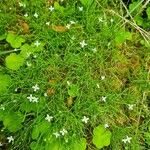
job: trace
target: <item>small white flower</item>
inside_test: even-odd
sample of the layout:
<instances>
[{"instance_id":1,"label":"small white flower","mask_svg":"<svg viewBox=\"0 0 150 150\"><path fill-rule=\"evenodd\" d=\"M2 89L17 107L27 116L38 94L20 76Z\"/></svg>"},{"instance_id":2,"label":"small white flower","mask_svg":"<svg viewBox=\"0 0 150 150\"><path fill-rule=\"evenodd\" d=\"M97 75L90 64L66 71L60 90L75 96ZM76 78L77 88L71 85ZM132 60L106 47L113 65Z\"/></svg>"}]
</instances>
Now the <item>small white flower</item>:
<instances>
[{"instance_id":1,"label":"small white flower","mask_svg":"<svg viewBox=\"0 0 150 150\"><path fill-rule=\"evenodd\" d=\"M134 104L128 104L128 108L129 110L133 110L133 107L136 105Z\"/></svg>"},{"instance_id":2,"label":"small white flower","mask_svg":"<svg viewBox=\"0 0 150 150\"><path fill-rule=\"evenodd\" d=\"M103 22L103 20L100 16L98 19L99 22Z\"/></svg>"},{"instance_id":3,"label":"small white flower","mask_svg":"<svg viewBox=\"0 0 150 150\"><path fill-rule=\"evenodd\" d=\"M88 117L84 116L83 115L82 122L84 122L86 125L88 123L89 119Z\"/></svg>"},{"instance_id":4,"label":"small white flower","mask_svg":"<svg viewBox=\"0 0 150 150\"><path fill-rule=\"evenodd\" d=\"M50 22L46 22L46 25L49 26L50 24Z\"/></svg>"},{"instance_id":5,"label":"small white flower","mask_svg":"<svg viewBox=\"0 0 150 150\"><path fill-rule=\"evenodd\" d=\"M68 133L68 131L64 129L59 132L63 135L61 136L63 136Z\"/></svg>"},{"instance_id":6,"label":"small white flower","mask_svg":"<svg viewBox=\"0 0 150 150\"><path fill-rule=\"evenodd\" d=\"M67 85L70 86L72 84L68 81L67 80Z\"/></svg>"},{"instance_id":7,"label":"small white flower","mask_svg":"<svg viewBox=\"0 0 150 150\"><path fill-rule=\"evenodd\" d=\"M71 25L72 24L67 24L66 27L68 29L70 29Z\"/></svg>"},{"instance_id":8,"label":"small white flower","mask_svg":"<svg viewBox=\"0 0 150 150\"><path fill-rule=\"evenodd\" d=\"M33 58L37 58L37 55L33 55Z\"/></svg>"},{"instance_id":9,"label":"small white flower","mask_svg":"<svg viewBox=\"0 0 150 150\"><path fill-rule=\"evenodd\" d=\"M24 13L24 17L28 17L28 16L27 12L25 15Z\"/></svg>"},{"instance_id":10,"label":"small white flower","mask_svg":"<svg viewBox=\"0 0 150 150\"><path fill-rule=\"evenodd\" d=\"M83 11L83 7L78 7L79 9L79 11Z\"/></svg>"},{"instance_id":11,"label":"small white flower","mask_svg":"<svg viewBox=\"0 0 150 150\"><path fill-rule=\"evenodd\" d=\"M45 91L44 95L46 98L48 96L46 92Z\"/></svg>"},{"instance_id":12,"label":"small white flower","mask_svg":"<svg viewBox=\"0 0 150 150\"><path fill-rule=\"evenodd\" d=\"M27 97L27 99L31 102L32 102L34 97L33 97L31 93L30 96Z\"/></svg>"},{"instance_id":13,"label":"small white flower","mask_svg":"<svg viewBox=\"0 0 150 150\"><path fill-rule=\"evenodd\" d=\"M54 7L50 6L49 9L51 12L54 10Z\"/></svg>"},{"instance_id":14,"label":"small white flower","mask_svg":"<svg viewBox=\"0 0 150 150\"><path fill-rule=\"evenodd\" d=\"M38 41L37 41L33 44L38 47L41 43Z\"/></svg>"},{"instance_id":15,"label":"small white flower","mask_svg":"<svg viewBox=\"0 0 150 150\"><path fill-rule=\"evenodd\" d=\"M80 42L81 47L83 48L88 45L87 44L87 42L86 44L84 39L82 42Z\"/></svg>"},{"instance_id":16,"label":"small white flower","mask_svg":"<svg viewBox=\"0 0 150 150\"><path fill-rule=\"evenodd\" d=\"M2 142L0 142L0 147L3 146Z\"/></svg>"},{"instance_id":17,"label":"small white flower","mask_svg":"<svg viewBox=\"0 0 150 150\"><path fill-rule=\"evenodd\" d=\"M57 132L53 133L53 136L54 134L56 138L60 137L60 134Z\"/></svg>"},{"instance_id":18,"label":"small white flower","mask_svg":"<svg viewBox=\"0 0 150 150\"><path fill-rule=\"evenodd\" d=\"M14 142L14 138L11 136L9 137L7 137L8 143Z\"/></svg>"},{"instance_id":19,"label":"small white flower","mask_svg":"<svg viewBox=\"0 0 150 150\"><path fill-rule=\"evenodd\" d=\"M97 82L96 86L97 84L97 88L100 88L100 86Z\"/></svg>"},{"instance_id":20,"label":"small white flower","mask_svg":"<svg viewBox=\"0 0 150 150\"><path fill-rule=\"evenodd\" d=\"M104 126L105 128L109 128L109 124L108 126L107 122Z\"/></svg>"},{"instance_id":21,"label":"small white flower","mask_svg":"<svg viewBox=\"0 0 150 150\"><path fill-rule=\"evenodd\" d=\"M31 68L32 64L28 62L26 64L29 68L30 66Z\"/></svg>"},{"instance_id":22,"label":"small white flower","mask_svg":"<svg viewBox=\"0 0 150 150\"><path fill-rule=\"evenodd\" d=\"M133 137L129 137L127 135L125 139L122 139L122 142L127 143L127 142L130 143L132 138Z\"/></svg>"},{"instance_id":23,"label":"small white flower","mask_svg":"<svg viewBox=\"0 0 150 150\"><path fill-rule=\"evenodd\" d=\"M38 99L40 98L33 97L32 102L35 103L33 102L38 103Z\"/></svg>"},{"instance_id":24,"label":"small white flower","mask_svg":"<svg viewBox=\"0 0 150 150\"><path fill-rule=\"evenodd\" d=\"M52 116L49 116L48 113L45 119L46 120L49 122L51 122L53 118Z\"/></svg>"},{"instance_id":25,"label":"small white flower","mask_svg":"<svg viewBox=\"0 0 150 150\"><path fill-rule=\"evenodd\" d=\"M39 90L40 89L37 83L34 87L33 85L32 87L34 91L35 92Z\"/></svg>"},{"instance_id":26,"label":"small white flower","mask_svg":"<svg viewBox=\"0 0 150 150\"><path fill-rule=\"evenodd\" d=\"M96 50L98 49L94 48L91 50L95 53L98 51Z\"/></svg>"},{"instance_id":27,"label":"small white flower","mask_svg":"<svg viewBox=\"0 0 150 150\"><path fill-rule=\"evenodd\" d=\"M22 7L26 7L26 4L19 2L19 6Z\"/></svg>"},{"instance_id":28,"label":"small white flower","mask_svg":"<svg viewBox=\"0 0 150 150\"><path fill-rule=\"evenodd\" d=\"M101 76L101 80L104 80L105 78L105 76Z\"/></svg>"},{"instance_id":29,"label":"small white flower","mask_svg":"<svg viewBox=\"0 0 150 150\"><path fill-rule=\"evenodd\" d=\"M108 97L102 96L101 101L106 102L106 98Z\"/></svg>"},{"instance_id":30,"label":"small white flower","mask_svg":"<svg viewBox=\"0 0 150 150\"><path fill-rule=\"evenodd\" d=\"M36 12L34 15L35 18L38 18L38 14Z\"/></svg>"},{"instance_id":31,"label":"small white flower","mask_svg":"<svg viewBox=\"0 0 150 150\"><path fill-rule=\"evenodd\" d=\"M114 21L114 19L111 18L110 21L112 24Z\"/></svg>"},{"instance_id":32,"label":"small white flower","mask_svg":"<svg viewBox=\"0 0 150 150\"><path fill-rule=\"evenodd\" d=\"M71 23L72 25L77 23L73 21L70 21L70 25Z\"/></svg>"}]
</instances>

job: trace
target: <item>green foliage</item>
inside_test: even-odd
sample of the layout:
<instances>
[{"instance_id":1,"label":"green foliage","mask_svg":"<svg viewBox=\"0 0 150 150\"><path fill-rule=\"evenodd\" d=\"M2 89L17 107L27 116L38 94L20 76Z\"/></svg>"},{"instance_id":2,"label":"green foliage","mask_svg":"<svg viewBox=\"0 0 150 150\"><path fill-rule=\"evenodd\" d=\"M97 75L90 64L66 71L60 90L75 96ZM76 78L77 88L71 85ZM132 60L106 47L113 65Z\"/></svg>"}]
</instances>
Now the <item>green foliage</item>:
<instances>
[{"instance_id":1,"label":"green foliage","mask_svg":"<svg viewBox=\"0 0 150 150\"><path fill-rule=\"evenodd\" d=\"M29 57L29 54L33 53L32 47L28 44L25 44L19 48L21 49L20 55L24 58L25 58L25 59Z\"/></svg>"},{"instance_id":2,"label":"green foliage","mask_svg":"<svg viewBox=\"0 0 150 150\"><path fill-rule=\"evenodd\" d=\"M147 15L149 20L150 20L150 8L149 6L146 10Z\"/></svg>"},{"instance_id":3,"label":"green foliage","mask_svg":"<svg viewBox=\"0 0 150 150\"><path fill-rule=\"evenodd\" d=\"M8 88L7 90L8 87L11 83L11 77L9 75L5 75L0 73L0 94L7 92Z\"/></svg>"},{"instance_id":4,"label":"green foliage","mask_svg":"<svg viewBox=\"0 0 150 150\"><path fill-rule=\"evenodd\" d=\"M140 10L142 6L142 3L141 5L140 1L137 1L133 2L129 5L129 9L130 13L135 14L137 14Z\"/></svg>"},{"instance_id":5,"label":"green foliage","mask_svg":"<svg viewBox=\"0 0 150 150\"><path fill-rule=\"evenodd\" d=\"M10 44L13 48L17 48L21 47L22 43L26 42L25 41L25 39L20 36L14 34L10 32L11 33L8 33L6 40L9 44L10 42Z\"/></svg>"},{"instance_id":6,"label":"green foliage","mask_svg":"<svg viewBox=\"0 0 150 150\"><path fill-rule=\"evenodd\" d=\"M71 146L71 150L86 150L86 144L87 146L86 140L87 139L83 138L82 139L74 141Z\"/></svg>"},{"instance_id":7,"label":"green foliage","mask_svg":"<svg viewBox=\"0 0 150 150\"><path fill-rule=\"evenodd\" d=\"M73 84L71 84L68 89L68 93L71 97L75 97L79 95L79 87L77 85Z\"/></svg>"},{"instance_id":8,"label":"green foliage","mask_svg":"<svg viewBox=\"0 0 150 150\"><path fill-rule=\"evenodd\" d=\"M5 61L6 63L6 67L13 70L18 70L22 65L23 67L24 62L24 58L19 55L15 54L16 53L11 53L10 55L6 57Z\"/></svg>"},{"instance_id":9,"label":"green foliage","mask_svg":"<svg viewBox=\"0 0 150 150\"><path fill-rule=\"evenodd\" d=\"M82 4L83 5L86 7L90 7L91 5L94 1L95 0L80 0L80 1Z\"/></svg>"},{"instance_id":10,"label":"green foliage","mask_svg":"<svg viewBox=\"0 0 150 150\"><path fill-rule=\"evenodd\" d=\"M103 125L101 125L97 126L95 129L94 127L93 134L93 140L92 138L93 143L96 147L100 149L104 147L105 146L109 146L110 145L111 133L110 131L106 129Z\"/></svg>"},{"instance_id":11,"label":"green foliage","mask_svg":"<svg viewBox=\"0 0 150 150\"><path fill-rule=\"evenodd\" d=\"M7 35L5 34L1 35L0 36L0 41L4 40L5 38L6 40Z\"/></svg>"},{"instance_id":12,"label":"green foliage","mask_svg":"<svg viewBox=\"0 0 150 150\"><path fill-rule=\"evenodd\" d=\"M22 128L22 124L21 123L23 122L24 116L20 113L16 112L12 112L13 111L6 113L6 114L3 118L3 123L6 128L11 132L15 132L21 129Z\"/></svg>"},{"instance_id":13,"label":"green foliage","mask_svg":"<svg viewBox=\"0 0 150 150\"><path fill-rule=\"evenodd\" d=\"M59 2L54 2L54 6L55 10L60 11L62 14L64 12L65 8L58 3Z\"/></svg>"}]
</instances>

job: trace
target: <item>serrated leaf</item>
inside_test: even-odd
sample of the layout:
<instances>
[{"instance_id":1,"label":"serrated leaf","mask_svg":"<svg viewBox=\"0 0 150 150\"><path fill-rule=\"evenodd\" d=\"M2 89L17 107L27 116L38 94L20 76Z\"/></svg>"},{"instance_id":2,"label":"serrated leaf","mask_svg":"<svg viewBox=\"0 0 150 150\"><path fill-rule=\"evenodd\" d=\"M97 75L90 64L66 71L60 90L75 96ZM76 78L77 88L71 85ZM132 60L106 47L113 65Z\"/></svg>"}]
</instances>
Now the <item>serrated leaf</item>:
<instances>
[{"instance_id":1,"label":"serrated leaf","mask_svg":"<svg viewBox=\"0 0 150 150\"><path fill-rule=\"evenodd\" d=\"M6 128L11 132L15 132L22 128L22 124L21 124L23 120L23 118L24 118L22 114L15 112L10 112L6 114L3 119L3 123Z\"/></svg>"},{"instance_id":2,"label":"serrated leaf","mask_svg":"<svg viewBox=\"0 0 150 150\"><path fill-rule=\"evenodd\" d=\"M86 139L84 138L81 139L73 142L73 143L71 147L71 150L86 150L86 144L87 146Z\"/></svg>"},{"instance_id":3,"label":"serrated leaf","mask_svg":"<svg viewBox=\"0 0 150 150\"><path fill-rule=\"evenodd\" d=\"M95 128L94 129L93 133L93 137L92 141L95 146L100 149L106 146L109 146L110 145L111 133L110 131L106 129L103 125L100 125Z\"/></svg>"},{"instance_id":4,"label":"serrated leaf","mask_svg":"<svg viewBox=\"0 0 150 150\"><path fill-rule=\"evenodd\" d=\"M73 84L71 85L70 85L68 89L68 93L71 97L75 97L78 96L79 92L79 87L77 85Z\"/></svg>"},{"instance_id":5,"label":"serrated leaf","mask_svg":"<svg viewBox=\"0 0 150 150\"><path fill-rule=\"evenodd\" d=\"M147 15L149 20L150 20L150 8L149 6L146 10Z\"/></svg>"},{"instance_id":6,"label":"serrated leaf","mask_svg":"<svg viewBox=\"0 0 150 150\"><path fill-rule=\"evenodd\" d=\"M14 34L10 32L11 33L8 33L6 40L9 44L10 42L10 44L13 48L17 48L21 47L22 43L25 42L25 39L20 36Z\"/></svg>"},{"instance_id":7,"label":"serrated leaf","mask_svg":"<svg viewBox=\"0 0 150 150\"><path fill-rule=\"evenodd\" d=\"M80 0L80 1L82 4L83 5L86 7L92 6L90 5L92 4L94 0Z\"/></svg>"},{"instance_id":8,"label":"serrated leaf","mask_svg":"<svg viewBox=\"0 0 150 150\"><path fill-rule=\"evenodd\" d=\"M7 87L10 85L11 81L11 77L8 75L6 75L0 74L0 93L5 93L7 91Z\"/></svg>"},{"instance_id":9,"label":"serrated leaf","mask_svg":"<svg viewBox=\"0 0 150 150\"><path fill-rule=\"evenodd\" d=\"M19 55L15 54L16 53L11 53L10 55L6 57L5 61L6 63L6 67L13 70L17 70L22 66L24 62L24 58Z\"/></svg>"}]
</instances>

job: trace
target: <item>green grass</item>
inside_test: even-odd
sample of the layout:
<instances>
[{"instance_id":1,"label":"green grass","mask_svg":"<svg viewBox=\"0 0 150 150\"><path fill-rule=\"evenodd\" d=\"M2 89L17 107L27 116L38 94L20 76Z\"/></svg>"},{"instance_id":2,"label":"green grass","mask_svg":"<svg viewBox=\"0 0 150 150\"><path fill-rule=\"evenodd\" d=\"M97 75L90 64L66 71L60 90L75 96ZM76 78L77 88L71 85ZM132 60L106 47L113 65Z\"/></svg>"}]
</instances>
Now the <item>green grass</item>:
<instances>
[{"instance_id":1,"label":"green grass","mask_svg":"<svg viewBox=\"0 0 150 150\"><path fill-rule=\"evenodd\" d=\"M25 38L28 45L38 41L44 44L44 49L33 53L26 59L20 69L14 71L6 67L5 63L5 59L13 49L5 39L0 41L0 74L8 74L11 78L11 82L7 87L6 92L2 92L0 87L0 140L1 145L0 149L29 150L29 149L36 150L85 150L82 146L79 149L77 144L85 137L87 150L98 150L92 143L93 129L99 125L109 124L107 130L112 133L109 146L105 146L103 150L146 150L150 149L150 117L149 112L150 108L149 97L149 56L150 49L148 35L149 29L145 26L141 26L143 35L142 36L140 30L130 23L125 23L121 16L126 16L126 12L121 2L105 0L101 1L95 1L88 8L82 5L80 1L67 0L59 3L62 7L52 12L48 9L51 5L45 0L28 1L24 0L26 7L20 7L18 2L14 0L3 0L0 4L0 36L6 33L12 32ZM70 29L60 32L55 31L53 27L62 26L63 29L71 21L77 22L72 25ZM52 134L63 129L66 129L68 133L57 138ZM38 98L38 103L29 102L27 98L31 94ZM121 141L127 136L132 137L131 142L125 143ZM44 119L47 114L54 117L50 123ZM37 83L40 89L35 93L32 87ZM84 116L89 117L88 124L82 122ZM80 44L84 39L87 44L83 49ZM14 138L14 142L9 143L7 138L11 136ZM79 11L78 7L83 6L83 11ZM33 17L34 13L38 13L38 18ZM60 143L65 148L57 148ZM134 105L132 110L129 109L129 105ZM106 102L102 101L102 97L106 97ZM129 17L124 19L132 21ZM50 26L45 24L50 21ZM95 47L97 52L92 52ZM0 85L4 84L1 79ZM76 149L71 146L75 144ZM27 66L27 61L31 66ZM43 95L47 93L47 98ZM23 16L27 13L28 17ZM20 53L19 49L16 54ZM105 79L101 79L104 75ZM11 131L12 127L15 131ZM62 13L63 8L66 8ZM148 3L147 8L150 7ZM112 11L117 13L110 13ZM24 26L22 22L26 23Z\"/></svg>"}]
</instances>

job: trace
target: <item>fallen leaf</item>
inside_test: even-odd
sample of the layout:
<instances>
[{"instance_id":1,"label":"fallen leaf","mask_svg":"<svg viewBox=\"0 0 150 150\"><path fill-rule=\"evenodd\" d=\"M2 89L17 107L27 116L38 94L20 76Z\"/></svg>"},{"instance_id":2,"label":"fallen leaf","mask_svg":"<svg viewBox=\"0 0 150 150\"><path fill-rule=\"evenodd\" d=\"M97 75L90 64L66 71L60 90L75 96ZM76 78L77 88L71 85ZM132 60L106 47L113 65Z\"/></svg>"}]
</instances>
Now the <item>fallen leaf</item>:
<instances>
[{"instance_id":1,"label":"fallen leaf","mask_svg":"<svg viewBox=\"0 0 150 150\"><path fill-rule=\"evenodd\" d=\"M22 29L23 33L29 33L29 25L25 22L21 21L20 24L20 25Z\"/></svg>"},{"instance_id":2,"label":"fallen leaf","mask_svg":"<svg viewBox=\"0 0 150 150\"><path fill-rule=\"evenodd\" d=\"M54 94L55 92L55 90L50 88L48 89L47 90L47 95L50 96Z\"/></svg>"},{"instance_id":3,"label":"fallen leaf","mask_svg":"<svg viewBox=\"0 0 150 150\"><path fill-rule=\"evenodd\" d=\"M62 33L62 32L66 32L68 30L65 26L57 25L53 25L52 28L54 31Z\"/></svg>"}]
</instances>

